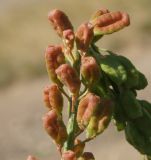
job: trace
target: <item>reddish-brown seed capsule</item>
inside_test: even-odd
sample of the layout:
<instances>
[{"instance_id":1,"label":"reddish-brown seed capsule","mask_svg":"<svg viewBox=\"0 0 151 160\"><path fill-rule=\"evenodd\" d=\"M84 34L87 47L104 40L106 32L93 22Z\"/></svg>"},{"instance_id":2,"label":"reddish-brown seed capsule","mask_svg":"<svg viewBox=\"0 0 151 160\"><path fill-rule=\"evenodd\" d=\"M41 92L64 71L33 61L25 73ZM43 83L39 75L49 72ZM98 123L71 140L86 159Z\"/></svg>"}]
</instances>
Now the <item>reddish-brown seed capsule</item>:
<instances>
[{"instance_id":1,"label":"reddish-brown seed capsule","mask_svg":"<svg viewBox=\"0 0 151 160\"><path fill-rule=\"evenodd\" d=\"M51 45L47 47L45 53L45 58L47 70L50 77L52 81L58 84L60 83L58 79L57 80L57 76L55 72L55 71L59 66L65 62L65 58L63 53L62 50L62 46L58 45L52 46Z\"/></svg>"},{"instance_id":2,"label":"reddish-brown seed capsule","mask_svg":"<svg viewBox=\"0 0 151 160\"><path fill-rule=\"evenodd\" d=\"M83 98L82 98L79 104L78 108L77 117L77 121L78 123L80 128L83 129L87 126L92 116L96 111L100 104L100 97L95 95L96 94L90 93L89 93Z\"/></svg>"},{"instance_id":3,"label":"reddish-brown seed capsule","mask_svg":"<svg viewBox=\"0 0 151 160\"><path fill-rule=\"evenodd\" d=\"M99 118L98 125L98 133L102 133L103 132L106 127L107 129L107 125L108 126L111 119L112 112L113 108L113 102L110 100L106 100L108 99L102 101L102 106L103 106L101 114Z\"/></svg>"},{"instance_id":4,"label":"reddish-brown seed capsule","mask_svg":"<svg viewBox=\"0 0 151 160\"><path fill-rule=\"evenodd\" d=\"M94 155L90 152L84 152L83 155L77 160L95 160Z\"/></svg>"},{"instance_id":5,"label":"reddish-brown seed capsule","mask_svg":"<svg viewBox=\"0 0 151 160\"><path fill-rule=\"evenodd\" d=\"M49 100L49 94L50 86L46 86L44 89L43 94L43 99L46 107L48 107L51 111L52 107Z\"/></svg>"},{"instance_id":6,"label":"reddish-brown seed capsule","mask_svg":"<svg viewBox=\"0 0 151 160\"><path fill-rule=\"evenodd\" d=\"M99 81L100 76L100 72L99 67L95 59L96 58L94 58L91 56L82 56L81 62L81 66L80 71L83 77L88 83L88 84L92 85L90 84L94 84Z\"/></svg>"},{"instance_id":7,"label":"reddish-brown seed capsule","mask_svg":"<svg viewBox=\"0 0 151 160\"><path fill-rule=\"evenodd\" d=\"M81 140L77 139L76 138L74 145L75 145L73 150L74 150L75 153L77 157L81 156L83 152L85 146L85 142L84 144Z\"/></svg>"},{"instance_id":8,"label":"reddish-brown seed capsule","mask_svg":"<svg viewBox=\"0 0 151 160\"><path fill-rule=\"evenodd\" d=\"M54 28L58 34L58 35L62 37L63 31L68 29L72 29L73 31L73 27L69 19L64 12L61 11L57 9L52 10L48 15L48 18L49 20L52 24Z\"/></svg>"},{"instance_id":9,"label":"reddish-brown seed capsule","mask_svg":"<svg viewBox=\"0 0 151 160\"><path fill-rule=\"evenodd\" d=\"M32 156L30 154L27 159L28 160L36 160L38 159Z\"/></svg>"},{"instance_id":10,"label":"reddish-brown seed capsule","mask_svg":"<svg viewBox=\"0 0 151 160\"><path fill-rule=\"evenodd\" d=\"M107 99L105 99L101 98L101 100L99 108L96 113L94 113L90 120L88 125L86 129L86 134L87 138L95 137L97 135L103 132L107 127L108 126L111 119L112 109L112 104L111 100Z\"/></svg>"},{"instance_id":11,"label":"reddish-brown seed capsule","mask_svg":"<svg viewBox=\"0 0 151 160\"><path fill-rule=\"evenodd\" d=\"M75 34L76 39L77 47L79 50L86 51L88 48L93 38L93 28L91 24L89 23L84 23L80 25L76 32L76 36Z\"/></svg>"},{"instance_id":12,"label":"reddish-brown seed capsule","mask_svg":"<svg viewBox=\"0 0 151 160\"><path fill-rule=\"evenodd\" d=\"M55 140L56 138L57 140L58 132L57 117L57 115L55 111L53 110L49 111L43 118L43 123L44 127L49 135Z\"/></svg>"},{"instance_id":13,"label":"reddish-brown seed capsule","mask_svg":"<svg viewBox=\"0 0 151 160\"><path fill-rule=\"evenodd\" d=\"M104 14L109 13L109 10L107 9L102 9L98 10L92 15L91 20L95 20L94 19L99 17L100 16Z\"/></svg>"},{"instance_id":14,"label":"reddish-brown seed capsule","mask_svg":"<svg viewBox=\"0 0 151 160\"><path fill-rule=\"evenodd\" d=\"M61 145L65 142L67 135L66 129L64 124L62 120L58 119L56 112L53 110L52 110L47 113L46 114L43 118L43 123L44 127L49 135L50 135L55 142L56 143Z\"/></svg>"},{"instance_id":15,"label":"reddish-brown seed capsule","mask_svg":"<svg viewBox=\"0 0 151 160\"><path fill-rule=\"evenodd\" d=\"M68 29L64 31L63 32L63 37L65 41L65 45L67 45L64 47L67 47L71 50L73 48L74 42L74 34L73 30L69 29Z\"/></svg>"},{"instance_id":16,"label":"reddish-brown seed capsule","mask_svg":"<svg viewBox=\"0 0 151 160\"><path fill-rule=\"evenodd\" d=\"M61 93L57 85L55 84L53 84L49 86L49 100L50 104L54 110L55 110L58 115L60 115L62 113L63 103L63 98Z\"/></svg>"},{"instance_id":17,"label":"reddish-brown seed capsule","mask_svg":"<svg viewBox=\"0 0 151 160\"><path fill-rule=\"evenodd\" d=\"M71 93L75 94L79 92L80 86L80 80L75 70L68 64L62 64L56 71L56 73L59 79L63 84L67 86Z\"/></svg>"},{"instance_id":18,"label":"reddish-brown seed capsule","mask_svg":"<svg viewBox=\"0 0 151 160\"><path fill-rule=\"evenodd\" d=\"M65 152L64 152L62 156L62 160L77 160L76 155L73 151L69 150Z\"/></svg>"},{"instance_id":19,"label":"reddish-brown seed capsule","mask_svg":"<svg viewBox=\"0 0 151 160\"><path fill-rule=\"evenodd\" d=\"M102 15L97 18L96 17L93 21L92 19L91 22L94 27L94 33L95 35L99 35L110 34L119 30L122 29L130 24L130 22L129 15L127 13L119 12L109 12L111 13L107 13Z\"/></svg>"}]
</instances>

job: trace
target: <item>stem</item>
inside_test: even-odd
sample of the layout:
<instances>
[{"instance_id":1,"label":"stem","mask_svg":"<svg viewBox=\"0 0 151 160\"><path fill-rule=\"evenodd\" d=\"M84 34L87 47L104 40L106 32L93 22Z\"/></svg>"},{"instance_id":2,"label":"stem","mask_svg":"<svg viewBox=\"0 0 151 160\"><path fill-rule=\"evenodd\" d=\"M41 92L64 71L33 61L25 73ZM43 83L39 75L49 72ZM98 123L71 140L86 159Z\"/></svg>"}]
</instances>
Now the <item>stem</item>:
<instances>
[{"instance_id":1,"label":"stem","mask_svg":"<svg viewBox=\"0 0 151 160\"><path fill-rule=\"evenodd\" d=\"M83 93L83 94L80 95L78 99L79 100L81 100L89 91L88 87Z\"/></svg>"},{"instance_id":2,"label":"stem","mask_svg":"<svg viewBox=\"0 0 151 160\"><path fill-rule=\"evenodd\" d=\"M79 96L82 96L85 92L87 90L87 86L85 84L83 91L80 92Z\"/></svg>"},{"instance_id":3,"label":"stem","mask_svg":"<svg viewBox=\"0 0 151 160\"><path fill-rule=\"evenodd\" d=\"M59 151L61 157L62 153L61 146L59 144L57 147L58 152Z\"/></svg>"},{"instance_id":4,"label":"stem","mask_svg":"<svg viewBox=\"0 0 151 160\"><path fill-rule=\"evenodd\" d=\"M95 49L93 45L92 44L90 48L89 48L91 53L92 53L96 60L99 65L100 61L101 53L98 53Z\"/></svg>"},{"instance_id":5,"label":"stem","mask_svg":"<svg viewBox=\"0 0 151 160\"><path fill-rule=\"evenodd\" d=\"M59 88L60 90L63 94L68 100L69 101L71 101L71 99L68 95L64 90L63 88Z\"/></svg>"},{"instance_id":6,"label":"stem","mask_svg":"<svg viewBox=\"0 0 151 160\"><path fill-rule=\"evenodd\" d=\"M85 143L90 141L94 139L96 137L91 137L93 138L86 138L86 139L81 142L84 143Z\"/></svg>"},{"instance_id":7,"label":"stem","mask_svg":"<svg viewBox=\"0 0 151 160\"><path fill-rule=\"evenodd\" d=\"M73 107L71 110L70 118L69 118L67 130L68 134L68 138L64 145L64 149L65 151L69 150L73 150L75 137L75 133L76 119L76 112L78 105L79 101L76 99L75 101L75 98L74 101L73 100L70 107L74 106Z\"/></svg>"},{"instance_id":8,"label":"stem","mask_svg":"<svg viewBox=\"0 0 151 160\"><path fill-rule=\"evenodd\" d=\"M75 138L79 136L84 130L80 130L75 136Z\"/></svg>"},{"instance_id":9,"label":"stem","mask_svg":"<svg viewBox=\"0 0 151 160\"><path fill-rule=\"evenodd\" d=\"M69 101L68 102L68 115L70 119L71 113L71 104L72 106L71 102L72 104L71 100Z\"/></svg>"},{"instance_id":10,"label":"stem","mask_svg":"<svg viewBox=\"0 0 151 160\"><path fill-rule=\"evenodd\" d=\"M96 137L90 137L92 138L87 138L80 143L86 143L94 139ZM78 143L77 145L73 146L75 147L79 145Z\"/></svg>"}]
</instances>

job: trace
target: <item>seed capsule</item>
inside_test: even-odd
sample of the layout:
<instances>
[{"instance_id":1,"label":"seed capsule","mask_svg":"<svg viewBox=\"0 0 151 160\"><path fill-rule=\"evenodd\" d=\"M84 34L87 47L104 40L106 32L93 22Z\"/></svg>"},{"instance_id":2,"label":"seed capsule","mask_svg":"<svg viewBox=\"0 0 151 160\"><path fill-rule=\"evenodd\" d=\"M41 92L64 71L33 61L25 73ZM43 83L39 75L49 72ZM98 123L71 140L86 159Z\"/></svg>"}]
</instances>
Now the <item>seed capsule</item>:
<instances>
[{"instance_id":1,"label":"seed capsule","mask_svg":"<svg viewBox=\"0 0 151 160\"><path fill-rule=\"evenodd\" d=\"M77 117L77 121L80 128L83 129L87 126L92 116L96 111L100 104L100 97L93 94L94 93L89 93L83 98L82 98L79 104L78 108Z\"/></svg>"},{"instance_id":2,"label":"seed capsule","mask_svg":"<svg viewBox=\"0 0 151 160\"><path fill-rule=\"evenodd\" d=\"M62 156L62 160L77 160L76 155L73 151L69 150L65 152L64 152Z\"/></svg>"},{"instance_id":3,"label":"seed capsule","mask_svg":"<svg viewBox=\"0 0 151 160\"><path fill-rule=\"evenodd\" d=\"M57 76L62 83L67 86L71 93L75 94L79 92L80 86L80 80L75 70L68 64L62 64L56 71Z\"/></svg>"},{"instance_id":4,"label":"seed capsule","mask_svg":"<svg viewBox=\"0 0 151 160\"><path fill-rule=\"evenodd\" d=\"M99 67L96 61L93 57L89 56L82 56L81 65L80 71L83 77L87 82L88 80L88 83L89 85L97 83L99 81L100 73Z\"/></svg>"},{"instance_id":5,"label":"seed capsule","mask_svg":"<svg viewBox=\"0 0 151 160\"><path fill-rule=\"evenodd\" d=\"M68 29L64 31L63 32L63 37L65 41L65 45L70 49L72 49L74 44L74 34L73 30L69 29Z\"/></svg>"},{"instance_id":6,"label":"seed capsule","mask_svg":"<svg viewBox=\"0 0 151 160\"><path fill-rule=\"evenodd\" d=\"M108 126L111 119L111 117L113 109L113 104L111 100L105 100L102 102L102 106L104 106L101 114L99 119L98 128L98 133L102 133L107 127Z\"/></svg>"},{"instance_id":7,"label":"seed capsule","mask_svg":"<svg viewBox=\"0 0 151 160\"><path fill-rule=\"evenodd\" d=\"M56 143L62 145L65 141L67 137L66 127L65 126L62 120L58 119L56 112L53 110L49 111L43 118L43 123L44 127L46 130L48 134L49 135L50 135L55 142Z\"/></svg>"},{"instance_id":8,"label":"seed capsule","mask_svg":"<svg viewBox=\"0 0 151 160\"><path fill-rule=\"evenodd\" d=\"M67 31L66 29L63 33L63 40L64 46L63 50L66 60L67 60L72 64L73 64L75 60L75 56L72 51L74 47L74 40L75 38L73 30L69 29Z\"/></svg>"},{"instance_id":9,"label":"seed capsule","mask_svg":"<svg viewBox=\"0 0 151 160\"><path fill-rule=\"evenodd\" d=\"M63 31L68 29L72 29L73 31L73 27L69 19L64 12L61 11L57 9L52 10L48 15L48 18L51 23L58 34L58 35L62 37Z\"/></svg>"},{"instance_id":10,"label":"seed capsule","mask_svg":"<svg viewBox=\"0 0 151 160\"><path fill-rule=\"evenodd\" d=\"M81 24L77 30L75 37L76 37L77 48L80 50L85 51L87 50L93 38L93 28L91 24L89 23L84 23L82 24Z\"/></svg>"},{"instance_id":11,"label":"seed capsule","mask_svg":"<svg viewBox=\"0 0 151 160\"><path fill-rule=\"evenodd\" d=\"M94 19L99 17L100 16L104 14L109 13L109 10L107 9L102 9L98 10L92 15L91 20L95 20Z\"/></svg>"},{"instance_id":12,"label":"seed capsule","mask_svg":"<svg viewBox=\"0 0 151 160\"><path fill-rule=\"evenodd\" d=\"M57 76L55 72L55 71L59 66L65 62L65 58L63 53L62 50L62 46L58 45L54 46L49 45L51 46L49 46L46 48L45 57L46 65L48 73L52 81L58 84L60 84L60 82L57 78Z\"/></svg>"},{"instance_id":13,"label":"seed capsule","mask_svg":"<svg viewBox=\"0 0 151 160\"><path fill-rule=\"evenodd\" d=\"M112 112L113 106L112 101L110 100L105 99L101 99L100 105L98 110L93 115L90 120L88 125L86 129L86 136L87 138L91 138L96 136L102 133L108 126L111 119Z\"/></svg>"},{"instance_id":14,"label":"seed capsule","mask_svg":"<svg viewBox=\"0 0 151 160\"><path fill-rule=\"evenodd\" d=\"M95 160L94 155L90 152L84 152L83 155L77 160Z\"/></svg>"},{"instance_id":15,"label":"seed capsule","mask_svg":"<svg viewBox=\"0 0 151 160\"><path fill-rule=\"evenodd\" d=\"M74 149L74 153L75 152L77 157L81 156L83 152L85 145L86 144L81 141L82 140L76 139L74 145L75 145L73 151Z\"/></svg>"},{"instance_id":16,"label":"seed capsule","mask_svg":"<svg viewBox=\"0 0 151 160\"><path fill-rule=\"evenodd\" d=\"M32 156L30 154L27 159L28 160L36 160L38 159Z\"/></svg>"},{"instance_id":17,"label":"seed capsule","mask_svg":"<svg viewBox=\"0 0 151 160\"><path fill-rule=\"evenodd\" d=\"M55 110L58 115L60 115L62 113L63 103L63 98L61 93L57 85L56 84L52 84L51 86L50 84L49 91L49 100L50 104L54 110Z\"/></svg>"},{"instance_id":18,"label":"seed capsule","mask_svg":"<svg viewBox=\"0 0 151 160\"><path fill-rule=\"evenodd\" d=\"M95 35L99 35L110 34L119 30L122 29L130 24L129 15L127 13L119 12L113 12L111 13L112 12L108 13L102 15L98 17L93 20L91 20L91 22L94 27L94 33Z\"/></svg>"},{"instance_id":19,"label":"seed capsule","mask_svg":"<svg viewBox=\"0 0 151 160\"><path fill-rule=\"evenodd\" d=\"M46 86L44 89L43 94L43 99L46 107L48 107L51 111L52 107L49 100L49 94L50 86Z\"/></svg>"}]
</instances>

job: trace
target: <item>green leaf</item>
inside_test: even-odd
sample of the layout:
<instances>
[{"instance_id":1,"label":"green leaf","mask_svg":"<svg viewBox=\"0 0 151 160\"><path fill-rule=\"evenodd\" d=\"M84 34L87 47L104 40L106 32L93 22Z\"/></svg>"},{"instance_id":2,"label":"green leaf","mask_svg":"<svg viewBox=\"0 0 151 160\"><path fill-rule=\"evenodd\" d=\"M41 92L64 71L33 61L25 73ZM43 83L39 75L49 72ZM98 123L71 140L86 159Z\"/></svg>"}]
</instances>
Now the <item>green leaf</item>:
<instances>
[{"instance_id":1,"label":"green leaf","mask_svg":"<svg viewBox=\"0 0 151 160\"><path fill-rule=\"evenodd\" d=\"M148 84L147 80L144 74L140 72L139 71L139 75L138 84L137 82L135 87L132 87L137 90L140 90L145 88Z\"/></svg>"},{"instance_id":2,"label":"green leaf","mask_svg":"<svg viewBox=\"0 0 151 160\"><path fill-rule=\"evenodd\" d=\"M140 104L142 108L143 114L144 115L134 120L133 121L133 122L142 133L143 135L149 138L151 138L151 104L149 102L145 101L139 101Z\"/></svg>"},{"instance_id":3,"label":"green leaf","mask_svg":"<svg viewBox=\"0 0 151 160\"><path fill-rule=\"evenodd\" d=\"M128 142L142 154L146 154L151 155L151 144L147 142L147 140L136 127L133 123L129 122L127 122L127 125L125 129L125 135Z\"/></svg>"},{"instance_id":4,"label":"green leaf","mask_svg":"<svg viewBox=\"0 0 151 160\"><path fill-rule=\"evenodd\" d=\"M105 56L105 57L101 59L100 65L102 70L108 77L110 79L118 85L118 86L124 83L127 79L127 73L124 67L118 60L114 55L109 55Z\"/></svg>"},{"instance_id":5,"label":"green leaf","mask_svg":"<svg viewBox=\"0 0 151 160\"><path fill-rule=\"evenodd\" d=\"M137 85L135 84L138 84L139 80L139 73L135 67L128 58L127 58L123 56L117 56L117 58L122 64L125 68L127 72L127 81L125 82L125 86L129 88L131 88Z\"/></svg>"},{"instance_id":6,"label":"green leaf","mask_svg":"<svg viewBox=\"0 0 151 160\"><path fill-rule=\"evenodd\" d=\"M123 91L123 92L120 96L120 98L121 104L124 109L125 113L126 113L127 117L134 119L142 116L143 115L142 108L140 104L136 99L134 94L132 93L134 92L132 92L128 90L129 91Z\"/></svg>"}]
</instances>

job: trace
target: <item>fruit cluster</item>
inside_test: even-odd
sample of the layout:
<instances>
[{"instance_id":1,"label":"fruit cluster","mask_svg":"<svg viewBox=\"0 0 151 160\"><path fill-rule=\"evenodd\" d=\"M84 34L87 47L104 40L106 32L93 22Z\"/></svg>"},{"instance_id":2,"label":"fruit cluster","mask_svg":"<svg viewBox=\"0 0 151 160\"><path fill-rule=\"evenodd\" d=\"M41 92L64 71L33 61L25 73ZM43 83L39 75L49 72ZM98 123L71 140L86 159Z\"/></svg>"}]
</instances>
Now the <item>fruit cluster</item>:
<instances>
[{"instance_id":1,"label":"fruit cluster","mask_svg":"<svg viewBox=\"0 0 151 160\"><path fill-rule=\"evenodd\" d=\"M48 111L43 118L43 124L45 129L56 145L62 160L93 160L95 159L92 152L84 152L85 144L99 135L107 128L111 120L114 120L116 126L119 131L124 131L128 142L132 145L142 154L147 155L148 159L151 154L151 104L144 100L138 100L136 91L143 89L148 85L147 81L144 75L125 57L114 53L108 50L99 48L94 44L104 36L115 32L122 29L130 24L130 22L128 14L121 12L111 12L106 9L102 9L93 14L89 21L81 24L75 32L69 18L62 11L55 9L49 13L48 18L57 33L62 40L63 44L61 45L49 45L45 52L45 56L46 66L50 79L54 83L44 87L44 101ZM64 118L63 109L67 109L66 104L63 104L63 98L66 97L68 101L68 122L66 125L63 119ZM84 132L85 134L85 139L83 140L79 139L79 135ZM28 160L34 160L34 157L29 157Z\"/></svg>"}]
</instances>

